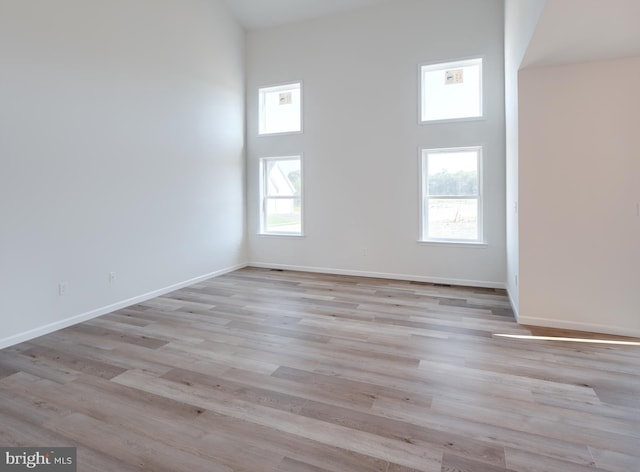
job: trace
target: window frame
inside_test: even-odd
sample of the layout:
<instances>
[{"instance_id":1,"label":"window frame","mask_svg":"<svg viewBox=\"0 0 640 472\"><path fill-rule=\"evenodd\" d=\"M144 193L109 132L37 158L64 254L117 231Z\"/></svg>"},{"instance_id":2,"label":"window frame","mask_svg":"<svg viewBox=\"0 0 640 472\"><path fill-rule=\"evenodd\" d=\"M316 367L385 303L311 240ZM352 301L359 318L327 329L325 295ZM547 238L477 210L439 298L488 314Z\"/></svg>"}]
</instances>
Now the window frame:
<instances>
[{"instance_id":1,"label":"window frame","mask_svg":"<svg viewBox=\"0 0 640 472\"><path fill-rule=\"evenodd\" d=\"M432 244L446 244L457 245L486 246L484 231L484 186L483 181L484 177L483 166L483 146L479 145L468 146L441 148L421 148L419 151L419 186L420 202L419 209L420 213L419 218L419 237L418 242ZM478 188L477 195L473 197L462 195L450 195L444 196L428 195L427 183L428 175L428 155L434 154L459 153L462 152L477 152L477 162ZM452 238L432 238L428 237L428 202L430 198L441 199L475 199L477 203L477 239Z\"/></svg>"},{"instance_id":2,"label":"window frame","mask_svg":"<svg viewBox=\"0 0 640 472\"><path fill-rule=\"evenodd\" d=\"M422 63L418 65L418 86L419 92L418 115L418 120L419 124L429 124L459 122L470 121L477 121L486 119L485 112L485 89L484 84L485 80L484 75L486 59L482 54L453 60L429 62ZM480 114L477 116L473 116L452 118L424 119L426 106L425 101L425 82L424 78L425 70L436 70L440 69L444 70L452 68L458 68L475 63L479 61L480 69L479 85L480 93Z\"/></svg>"},{"instance_id":3,"label":"window frame","mask_svg":"<svg viewBox=\"0 0 640 472\"><path fill-rule=\"evenodd\" d=\"M294 238L301 237L305 235L304 231L305 227L304 222L304 182L303 157L301 153L297 155L264 157L258 159L259 165L259 222L258 235L263 236L294 237ZM274 161L286 161L288 160L298 160L300 163L300 194L298 197L284 196L271 196L267 195L268 188L267 177L268 179L267 164ZM300 207L300 232L274 231L268 231L266 222L268 218L268 200L287 200L289 199L298 199Z\"/></svg>"},{"instance_id":4,"label":"window frame","mask_svg":"<svg viewBox=\"0 0 640 472\"><path fill-rule=\"evenodd\" d=\"M284 82L268 85L259 86L257 91L258 97L258 123L257 132L259 137L272 136L279 136L293 134L302 134L304 129L303 116L304 99L303 92L303 80L295 80L288 82ZM300 126L299 130L270 132L263 132L262 129L266 127L266 122L264 97L267 92L273 92L290 90L294 85L297 85L300 91L300 105L299 110Z\"/></svg>"}]
</instances>

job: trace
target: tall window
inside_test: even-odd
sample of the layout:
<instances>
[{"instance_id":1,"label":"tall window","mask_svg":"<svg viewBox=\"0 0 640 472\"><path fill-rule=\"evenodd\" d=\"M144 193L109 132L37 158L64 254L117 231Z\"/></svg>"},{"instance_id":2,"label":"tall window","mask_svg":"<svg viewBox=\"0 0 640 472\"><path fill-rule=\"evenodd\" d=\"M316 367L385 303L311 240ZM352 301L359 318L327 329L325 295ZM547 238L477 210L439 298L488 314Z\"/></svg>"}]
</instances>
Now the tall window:
<instances>
[{"instance_id":1,"label":"tall window","mask_svg":"<svg viewBox=\"0 0 640 472\"><path fill-rule=\"evenodd\" d=\"M422 149L421 162L421 186L422 198L421 221L421 240L426 241L470 242L483 242L482 229L482 149L478 147L467 147L465 148L435 149Z\"/></svg>"},{"instance_id":2,"label":"tall window","mask_svg":"<svg viewBox=\"0 0 640 472\"><path fill-rule=\"evenodd\" d=\"M259 89L259 135L294 132L301 132L302 128L301 109L302 105L301 90L301 82L262 88Z\"/></svg>"},{"instance_id":3,"label":"tall window","mask_svg":"<svg viewBox=\"0 0 640 472\"><path fill-rule=\"evenodd\" d=\"M421 66L421 122L483 117L482 84L482 58L468 60L426 65Z\"/></svg>"},{"instance_id":4,"label":"tall window","mask_svg":"<svg viewBox=\"0 0 640 472\"><path fill-rule=\"evenodd\" d=\"M296 235L302 235L302 172L300 155L290 157L264 158L260 159L261 205L261 234Z\"/></svg>"}]
</instances>

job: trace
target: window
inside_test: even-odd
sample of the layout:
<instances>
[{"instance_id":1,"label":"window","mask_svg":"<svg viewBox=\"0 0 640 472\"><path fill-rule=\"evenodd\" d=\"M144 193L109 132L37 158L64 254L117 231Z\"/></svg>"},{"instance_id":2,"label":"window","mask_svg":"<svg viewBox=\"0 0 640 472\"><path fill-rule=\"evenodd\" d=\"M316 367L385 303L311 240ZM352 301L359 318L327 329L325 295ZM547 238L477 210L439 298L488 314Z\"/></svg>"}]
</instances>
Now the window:
<instances>
[{"instance_id":1,"label":"window","mask_svg":"<svg viewBox=\"0 0 640 472\"><path fill-rule=\"evenodd\" d=\"M261 204L261 234L302 235L302 186L301 159L299 155L291 157L265 158L260 160Z\"/></svg>"},{"instance_id":2,"label":"window","mask_svg":"<svg viewBox=\"0 0 640 472\"><path fill-rule=\"evenodd\" d=\"M421 178L422 205L421 214L421 241L482 242L482 180L481 176L482 162L482 151L480 147L469 147L467 148L437 149L427 149L422 151L421 162L422 167Z\"/></svg>"},{"instance_id":3,"label":"window","mask_svg":"<svg viewBox=\"0 0 640 472\"><path fill-rule=\"evenodd\" d=\"M259 88L259 134L261 135L302 131L301 114L301 83L293 83L263 88Z\"/></svg>"},{"instance_id":4,"label":"window","mask_svg":"<svg viewBox=\"0 0 640 472\"><path fill-rule=\"evenodd\" d=\"M456 119L483 117L482 88L482 58L468 60L428 65L421 66L421 122Z\"/></svg>"}]
</instances>

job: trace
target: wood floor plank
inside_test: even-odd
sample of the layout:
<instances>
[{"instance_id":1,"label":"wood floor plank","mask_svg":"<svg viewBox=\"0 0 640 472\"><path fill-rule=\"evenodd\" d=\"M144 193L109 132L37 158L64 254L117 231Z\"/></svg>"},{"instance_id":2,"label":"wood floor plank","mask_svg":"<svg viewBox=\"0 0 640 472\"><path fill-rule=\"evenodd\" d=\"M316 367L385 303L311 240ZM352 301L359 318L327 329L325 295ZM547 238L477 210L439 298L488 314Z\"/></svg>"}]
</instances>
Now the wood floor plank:
<instances>
[{"instance_id":1,"label":"wood floor plank","mask_svg":"<svg viewBox=\"0 0 640 472\"><path fill-rule=\"evenodd\" d=\"M225 379L221 377L206 376L196 372L180 369L174 369L161 377L165 379L189 386L194 386L198 385L208 389L223 393L235 399L269 407L274 409L291 412L299 414L302 409L308 400L302 397L291 395L270 390L266 388L254 387Z\"/></svg>"},{"instance_id":2,"label":"wood floor plank","mask_svg":"<svg viewBox=\"0 0 640 472\"><path fill-rule=\"evenodd\" d=\"M0 361L0 379L9 376L18 372L19 371L7 365L3 365L1 358Z\"/></svg>"},{"instance_id":3,"label":"wood floor plank","mask_svg":"<svg viewBox=\"0 0 640 472\"><path fill-rule=\"evenodd\" d=\"M381 398L389 398L398 400L404 402L413 402L429 408L432 401L432 395L419 391L415 391L409 392L399 386L388 386L373 382L359 381L332 375L326 375L315 372L311 372L284 366L280 366L271 376L276 378L290 380L303 385L313 385L317 388L324 388L333 391L341 391L351 394L361 394L369 400L373 402Z\"/></svg>"},{"instance_id":4,"label":"wood floor plank","mask_svg":"<svg viewBox=\"0 0 640 472\"><path fill-rule=\"evenodd\" d=\"M273 391L288 394L294 392L298 396L307 400L322 401L335 405L355 409L361 411L370 411L376 396L372 391L377 387L371 385L359 388L354 386L337 383L332 384L328 383L320 386L311 382L301 382L291 379L260 374L237 369L229 369L222 376L226 379L244 384L249 386L267 388ZM403 393L398 391L398 396ZM427 402L430 404L430 397Z\"/></svg>"},{"instance_id":5,"label":"wood floor plank","mask_svg":"<svg viewBox=\"0 0 640 472\"><path fill-rule=\"evenodd\" d=\"M40 346L36 346L23 353L34 359L43 359L54 362L74 370L109 379L126 371L126 369L114 366L105 362L91 360L71 354L67 354L61 350Z\"/></svg>"},{"instance_id":6,"label":"wood floor plank","mask_svg":"<svg viewBox=\"0 0 640 472\"><path fill-rule=\"evenodd\" d=\"M443 458L441 472L514 472L513 470L486 464L471 459L458 456L454 454L446 453Z\"/></svg>"},{"instance_id":7,"label":"wood floor plank","mask_svg":"<svg viewBox=\"0 0 640 472\"><path fill-rule=\"evenodd\" d=\"M503 425L511 429L518 429L524 425L528 431L541 436L545 436L557 439L570 438L574 441L590 446L598 446L606 443L609 450L628 454L632 454L638 447L639 442L637 437L627 435L623 433L615 433L601 430L597 424L587 429L580 425L566 423L520 412L513 410L509 411L470 404L466 402L452 400L438 397L433 400L432 409L448 415L464 418L473 419L495 425ZM588 419L584 424L591 424Z\"/></svg>"},{"instance_id":8,"label":"wood floor plank","mask_svg":"<svg viewBox=\"0 0 640 472\"><path fill-rule=\"evenodd\" d=\"M557 471L568 472L602 472L603 469L598 468L594 462L588 465L581 465L558 459L549 457L543 454L539 455L517 450L507 448L506 452L507 462L509 467L520 472L553 472ZM628 472L630 472L635 469L629 469Z\"/></svg>"},{"instance_id":9,"label":"wood floor plank","mask_svg":"<svg viewBox=\"0 0 640 472\"><path fill-rule=\"evenodd\" d=\"M0 364L16 372L28 373L38 377L48 379L56 382L63 383L77 378L78 372L63 365L60 365L57 361L43 358L34 358L23 354L27 349L20 353L17 352L12 349L0 350ZM28 344L30 350L33 345Z\"/></svg>"},{"instance_id":10,"label":"wood floor plank","mask_svg":"<svg viewBox=\"0 0 640 472\"><path fill-rule=\"evenodd\" d=\"M69 438L39 426L3 413L3 422L0 431L0 443L5 447L22 447L28 445L45 445L51 447L77 447L77 456L78 470L84 472L103 472L107 471L130 472L142 472L144 469L122 461L109 453L105 454L76 442Z\"/></svg>"},{"instance_id":11,"label":"wood floor plank","mask_svg":"<svg viewBox=\"0 0 640 472\"><path fill-rule=\"evenodd\" d=\"M281 463L278 468L278 472L330 472L329 470L286 457Z\"/></svg>"},{"instance_id":12,"label":"wood floor plank","mask_svg":"<svg viewBox=\"0 0 640 472\"><path fill-rule=\"evenodd\" d=\"M121 368L125 370L133 368L155 372L164 373L171 369L160 362L156 362L157 356L152 360L145 356L133 357L123 354L123 344L106 338L102 338L75 331L68 331L64 333L54 333L50 335L33 341L35 345L61 352L68 356L73 356L81 358L87 361L93 361L101 363L106 362L115 368ZM138 346L127 343L125 344L138 351L143 350L155 352L144 346Z\"/></svg>"},{"instance_id":13,"label":"wood floor plank","mask_svg":"<svg viewBox=\"0 0 640 472\"><path fill-rule=\"evenodd\" d=\"M568 461L582 465L589 465L594 463L590 450L587 446L572 442L570 438L558 439L531 433L525 430L517 430L473 420L467 418L461 419L449 414L442 414L432 410L409 409L406 405L400 406L395 402L390 406L385 400L376 400L373 408L379 415L401 420L445 432L461 435L466 438L473 439L502 447L509 447Z\"/></svg>"},{"instance_id":14,"label":"wood floor plank","mask_svg":"<svg viewBox=\"0 0 640 472\"><path fill-rule=\"evenodd\" d=\"M73 440L109 455L115 456L144 470L173 472L184 470L220 472L233 472L232 468L219 463L197 453L189 453L177 448L169 448L162 443L78 413L73 414L53 420L45 425L49 429Z\"/></svg>"},{"instance_id":15,"label":"wood floor plank","mask_svg":"<svg viewBox=\"0 0 640 472\"><path fill-rule=\"evenodd\" d=\"M480 461L504 467L505 463L504 449L444 431L433 430L401 421L375 415L358 412L317 402L307 402L300 411L300 415L343 426L355 430L367 432L410 444L427 447L435 445L443 449L454 451L460 455L476 458Z\"/></svg>"},{"instance_id":16,"label":"wood floor plank","mask_svg":"<svg viewBox=\"0 0 640 472\"><path fill-rule=\"evenodd\" d=\"M436 446L418 446L402 440L390 441L386 438L370 433L364 432L306 417L290 412L278 410L239 399L228 393L193 385L187 386L182 383L177 383L131 371L117 377L114 381L145 390L161 390L165 396L199 405L206 409L210 409L220 414L242 419L250 418L254 423L275 428L281 431L301 436L330 446L339 447L348 442L351 451L380 459L422 469L426 472L439 469L441 453Z\"/></svg>"},{"instance_id":17,"label":"wood floor plank","mask_svg":"<svg viewBox=\"0 0 640 472\"><path fill-rule=\"evenodd\" d=\"M79 470L243 472L629 472L640 470L640 346L549 340L504 338L501 334L558 336L597 341L601 335L532 328L516 324L505 291L383 279L262 269L248 267L0 351L0 443L9 446L57 445L78 447Z\"/></svg>"},{"instance_id":18,"label":"wood floor plank","mask_svg":"<svg viewBox=\"0 0 640 472\"><path fill-rule=\"evenodd\" d=\"M619 453L594 447L590 447L589 449L594 459L594 462L596 466L602 469L615 472L628 472L634 470L640 463L640 449L633 455Z\"/></svg>"},{"instance_id":19,"label":"wood floor plank","mask_svg":"<svg viewBox=\"0 0 640 472\"><path fill-rule=\"evenodd\" d=\"M345 448L328 445L268 426L253 423L250 418L243 419L216 414L208 410L196 421L204 425L215 423L218 427L213 434L222 435L233 438L241 444L251 447L263 447L282 454L283 458L287 458L300 463L334 472L386 472L389 462L369 456L357 453ZM278 466L274 470L280 470Z\"/></svg>"}]
</instances>

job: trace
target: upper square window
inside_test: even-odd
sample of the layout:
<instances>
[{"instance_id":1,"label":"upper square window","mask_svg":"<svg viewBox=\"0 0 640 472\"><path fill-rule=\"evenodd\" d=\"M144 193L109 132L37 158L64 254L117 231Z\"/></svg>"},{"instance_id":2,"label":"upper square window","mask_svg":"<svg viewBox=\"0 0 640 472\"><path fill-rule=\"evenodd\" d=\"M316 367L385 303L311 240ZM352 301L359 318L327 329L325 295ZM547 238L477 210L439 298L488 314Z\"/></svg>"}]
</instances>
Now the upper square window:
<instances>
[{"instance_id":1,"label":"upper square window","mask_svg":"<svg viewBox=\"0 0 640 472\"><path fill-rule=\"evenodd\" d=\"M482 58L452 62L425 65L421 66L421 122L460 119L478 118L483 116L482 81Z\"/></svg>"},{"instance_id":2,"label":"upper square window","mask_svg":"<svg viewBox=\"0 0 640 472\"><path fill-rule=\"evenodd\" d=\"M282 133L302 132L301 107L301 82L293 83L261 88L259 90L259 134L264 135Z\"/></svg>"}]
</instances>

